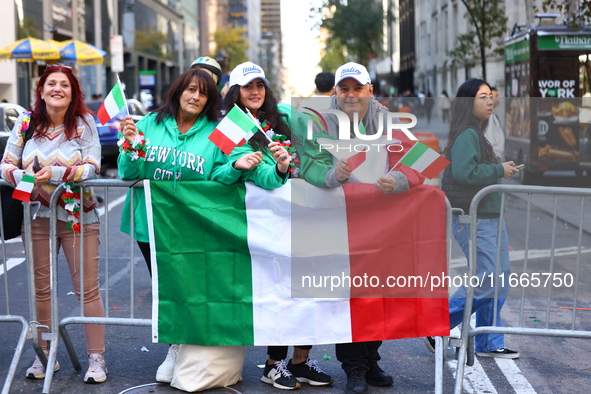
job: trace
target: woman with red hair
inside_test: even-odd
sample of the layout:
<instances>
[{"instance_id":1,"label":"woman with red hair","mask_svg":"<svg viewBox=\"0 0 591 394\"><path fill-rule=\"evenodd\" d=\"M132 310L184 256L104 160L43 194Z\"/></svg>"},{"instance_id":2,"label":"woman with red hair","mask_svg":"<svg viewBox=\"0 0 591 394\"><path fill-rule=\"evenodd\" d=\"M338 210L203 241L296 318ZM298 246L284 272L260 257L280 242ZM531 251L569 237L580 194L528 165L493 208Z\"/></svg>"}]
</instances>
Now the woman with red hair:
<instances>
[{"instance_id":1,"label":"woman with red hair","mask_svg":"<svg viewBox=\"0 0 591 394\"><path fill-rule=\"evenodd\" d=\"M83 237L84 315L91 317L104 317L104 309L99 287L99 223L96 211L97 203L92 190L87 188L83 197L72 183L97 178L100 173L101 148L95 122L84 102L84 97L78 81L69 67L58 65L49 65L41 77L35 90L35 102L32 112L25 112L17 121L9 139L0 167L2 178L16 186L26 173L34 175L35 183L30 200L40 202L40 208L31 225L35 281L37 320L51 330L50 279L50 216L49 201L56 187L48 182L67 182L66 191L57 206L57 242L63 249L70 271L75 294L80 298L80 242ZM107 371L104 359L104 326L89 324L84 326L89 357L89 368L83 380L88 383L100 383L106 380ZM41 379L45 377L45 369L37 356L32 366L27 369L26 376L32 379ZM29 126L33 126L33 135L26 141L25 133ZM39 333L43 351L48 354L47 341L42 341ZM79 222L83 222L84 237L77 233L82 229ZM60 370L57 360L53 366L54 371Z\"/></svg>"}]
</instances>

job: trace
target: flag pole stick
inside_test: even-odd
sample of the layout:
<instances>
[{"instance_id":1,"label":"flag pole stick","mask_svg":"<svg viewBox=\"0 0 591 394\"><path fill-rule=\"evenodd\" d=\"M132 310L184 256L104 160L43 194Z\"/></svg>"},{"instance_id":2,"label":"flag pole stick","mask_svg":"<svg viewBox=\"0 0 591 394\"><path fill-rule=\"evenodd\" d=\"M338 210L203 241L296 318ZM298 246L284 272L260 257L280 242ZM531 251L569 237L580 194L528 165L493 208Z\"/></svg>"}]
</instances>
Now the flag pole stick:
<instances>
[{"instance_id":1,"label":"flag pole stick","mask_svg":"<svg viewBox=\"0 0 591 394\"><path fill-rule=\"evenodd\" d=\"M252 114L249 110L249 109L245 107L246 110L251 119L251 120L255 125L263 134L269 142L270 143L272 143L273 142L269 136L266 133L260 126L258 122L257 122ZM284 160L288 157L286 156L284 157L280 158L283 160ZM236 105L238 104L234 103L235 106L238 106ZM239 109L241 108L239 107L238 107Z\"/></svg>"},{"instance_id":2,"label":"flag pole stick","mask_svg":"<svg viewBox=\"0 0 591 394\"><path fill-rule=\"evenodd\" d=\"M269 142L269 143L273 142L271 139L260 126L258 122L257 122L252 114L247 107L246 109L247 113L255 125L263 134ZM237 106L236 102L234 105Z\"/></svg>"},{"instance_id":3,"label":"flag pole stick","mask_svg":"<svg viewBox=\"0 0 591 394\"><path fill-rule=\"evenodd\" d=\"M387 174L393 171L396 166L402 161L414 146L414 144L403 156L399 161L395 163L392 167L386 174Z\"/></svg>"},{"instance_id":4,"label":"flag pole stick","mask_svg":"<svg viewBox=\"0 0 591 394\"><path fill-rule=\"evenodd\" d=\"M402 157L397 163L392 166L392 168L385 174L388 174L393 171L395 167L399 164L402 159Z\"/></svg>"},{"instance_id":5,"label":"flag pole stick","mask_svg":"<svg viewBox=\"0 0 591 394\"><path fill-rule=\"evenodd\" d=\"M129 109L127 105L127 100L125 94L125 93L122 88L120 79L119 78L119 73L116 73L116 76L119 86L120 89L124 99L125 99L125 107L127 115L128 116L130 116Z\"/></svg>"}]
</instances>

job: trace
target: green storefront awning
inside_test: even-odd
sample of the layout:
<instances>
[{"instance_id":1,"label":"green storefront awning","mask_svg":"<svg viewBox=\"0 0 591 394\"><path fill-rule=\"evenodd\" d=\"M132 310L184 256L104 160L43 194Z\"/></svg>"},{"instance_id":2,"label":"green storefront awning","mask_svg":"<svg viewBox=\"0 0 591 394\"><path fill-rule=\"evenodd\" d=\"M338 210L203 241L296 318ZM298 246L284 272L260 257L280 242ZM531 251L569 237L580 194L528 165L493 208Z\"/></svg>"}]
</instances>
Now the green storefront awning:
<instances>
[{"instance_id":1,"label":"green storefront awning","mask_svg":"<svg viewBox=\"0 0 591 394\"><path fill-rule=\"evenodd\" d=\"M538 36L538 50L591 50L591 35L545 35L541 36Z\"/></svg>"}]
</instances>

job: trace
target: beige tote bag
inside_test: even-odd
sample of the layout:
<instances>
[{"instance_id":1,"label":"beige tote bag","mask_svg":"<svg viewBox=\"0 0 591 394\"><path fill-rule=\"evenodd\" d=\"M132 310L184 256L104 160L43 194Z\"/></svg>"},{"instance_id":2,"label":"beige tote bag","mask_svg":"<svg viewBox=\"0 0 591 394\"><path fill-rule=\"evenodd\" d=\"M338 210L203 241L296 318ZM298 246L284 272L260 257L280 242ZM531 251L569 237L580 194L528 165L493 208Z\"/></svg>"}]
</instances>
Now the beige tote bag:
<instances>
[{"instance_id":1,"label":"beige tote bag","mask_svg":"<svg viewBox=\"0 0 591 394\"><path fill-rule=\"evenodd\" d=\"M189 392L195 392L220 387L226 387L237 383L241 378L246 350L246 346L213 346L185 345L181 344L179 350L172 378L171 386L178 389Z\"/></svg>"}]
</instances>

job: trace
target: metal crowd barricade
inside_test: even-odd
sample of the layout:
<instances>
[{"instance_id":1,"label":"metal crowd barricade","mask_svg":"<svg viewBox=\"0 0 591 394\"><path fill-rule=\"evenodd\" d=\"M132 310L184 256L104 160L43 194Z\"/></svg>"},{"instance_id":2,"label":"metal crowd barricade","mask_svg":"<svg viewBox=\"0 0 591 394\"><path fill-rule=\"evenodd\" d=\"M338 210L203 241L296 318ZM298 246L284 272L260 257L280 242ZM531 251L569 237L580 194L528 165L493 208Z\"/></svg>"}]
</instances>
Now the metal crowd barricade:
<instances>
[{"instance_id":1,"label":"metal crowd barricade","mask_svg":"<svg viewBox=\"0 0 591 394\"><path fill-rule=\"evenodd\" d=\"M434 337L435 341L435 362L434 385L434 393L439 394L443 393L443 375L445 359L446 359L445 350L447 347L447 340L443 337ZM445 199L446 207L446 251L447 271L449 276L452 251L453 236L452 233L452 218L453 210L449 201L446 197Z\"/></svg>"},{"instance_id":2,"label":"metal crowd barricade","mask_svg":"<svg viewBox=\"0 0 591 394\"><path fill-rule=\"evenodd\" d=\"M494 287L494 310L495 318L492 326L470 328L471 312L474 295L474 289L468 281L466 300L462 325L455 386L455 394L461 394L465 369L465 365L472 366L474 362L474 336L481 334L490 334L494 333L507 334L552 337L577 338L591 338L591 331L576 329L576 319L579 290L579 276L581 265L581 256L584 227L585 198L591 197L591 189L510 185L492 185L481 190L474 198L471 204L469 217L465 217L459 222L470 223L470 241L469 278L476 274L477 254L476 244L477 238L477 210L480 203L490 194L502 192L500 222L498 230L499 240L497 244L496 263L496 277L500 272L500 256L501 242L500 237L505 214L505 201L508 194L514 196L526 193L526 225L524 255L521 273L527 273L531 224L532 197L536 195L549 195L554 196L554 208L552 213L552 227L549 272L554 278L556 272L555 257L556 226L558 217L558 196L580 197L580 211L578 227L578 240L574 279L574 293L572 299L572 307L566 307L572 310L570 329L550 328L550 306L553 286L548 286L546 293L545 328L524 327L524 318L525 290L527 286L522 286L519 299L519 325L509 327L497 327L496 316L498 310L499 292L499 286Z\"/></svg>"},{"instance_id":3,"label":"metal crowd barricade","mask_svg":"<svg viewBox=\"0 0 591 394\"><path fill-rule=\"evenodd\" d=\"M27 337L30 333L28 320L23 316L19 315L13 315L11 312L11 303L9 287L8 272L10 268L8 267L9 263L7 258L6 249L6 242L4 239L4 229L1 219L0 222L0 230L2 261L2 272L0 273L4 278L4 284L6 305L5 314L0 314L0 323L10 322L11 323L19 323L22 325L20 334L2 390L2 394L8 394L14 378L18 364L24 348ZM0 180L0 186L9 185L6 181ZM1 204L0 205L0 220L3 214Z\"/></svg>"},{"instance_id":4,"label":"metal crowd barricade","mask_svg":"<svg viewBox=\"0 0 591 394\"><path fill-rule=\"evenodd\" d=\"M84 250L84 224L81 220L80 239L80 308L80 315L66 317L60 320L59 315L59 299L57 281L58 277L57 222L57 204L66 187L62 183L55 190L50 201L51 216L50 223L51 321L52 329L46 326L41 326L36 320L35 282L32 259L32 241L27 242L26 247L28 259L28 267L30 322L23 316L0 315L0 323L6 321L20 322L23 326L21 335L2 394L7 394L11 384L27 338L33 339L34 348L44 366L53 365L56 361L59 342L62 338L75 370L82 369L67 329L69 324L92 324L130 326L151 326L152 320L135 317L135 286L134 259L135 240L130 236L131 252L129 260L130 284L130 315L124 318L110 316L109 251L109 242L108 229L104 234L104 246L101 260L104 264L105 279L103 284L104 290L103 297L105 309L105 317L88 317L84 315L84 270L83 262ZM93 187L95 191L103 189L105 213L102 228L109 229L109 217L108 210L110 199L108 189L113 188L125 188L144 187L141 181L131 181L100 179L76 183L81 188L80 192L82 196L86 188ZM445 357L444 337L435 337L435 362L434 381L435 393L443 393L443 373ZM452 234L451 229L452 209L446 198L446 249L448 268L451 257ZM46 374L43 385L43 393L50 393L54 373L53 368L46 368ZM25 223L26 239L31 240L31 216L29 204L25 204ZM49 342L49 355L45 357L38 339L37 331L42 329L42 339ZM134 232L133 209L130 220L132 235ZM130 205L134 206L134 193L131 193ZM7 273L6 263L3 271ZM8 300L8 285L6 291Z\"/></svg>"},{"instance_id":5,"label":"metal crowd barricade","mask_svg":"<svg viewBox=\"0 0 591 394\"><path fill-rule=\"evenodd\" d=\"M109 253L108 236L105 236L105 291L104 295L105 305L105 317L88 317L84 315L84 280L80 280L80 304L81 316L69 317L59 320L57 286L51 285L51 304L52 308L51 317L53 330L47 333L45 338L50 341L50 348L48 362L52 366L57 356L57 350L60 336L63 340L75 370L81 370L81 366L67 330L68 324L91 324L137 326L151 326L151 319L141 319L135 317L134 306L135 287L134 262L134 240L131 236L131 253L129 261L130 267L130 314L128 318L113 317L109 316ZM57 203L66 187L62 184L55 189L50 202L51 213L50 224L50 257L51 284L57 283ZM104 188L104 206L109 207L109 197L108 188L113 187L143 187L143 183L139 181L131 181L99 179L76 183L80 188L80 194L83 195L86 188L90 187L97 188ZM80 277L84 278L83 258L84 254L83 240L84 234L84 224L81 220L80 237ZM43 388L43 393L49 393L53 376L53 368L48 368L46 372ZM105 211L105 228L108 229L109 223L108 211ZM134 231L133 215L131 221L131 233ZM132 206L134 194L132 192L130 201ZM34 299L34 287L31 297Z\"/></svg>"}]
</instances>

